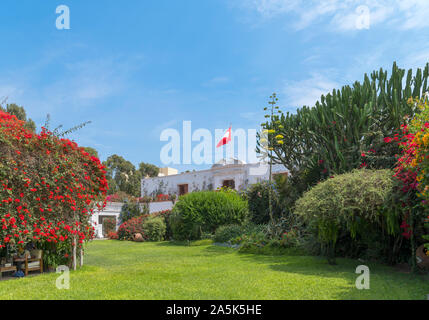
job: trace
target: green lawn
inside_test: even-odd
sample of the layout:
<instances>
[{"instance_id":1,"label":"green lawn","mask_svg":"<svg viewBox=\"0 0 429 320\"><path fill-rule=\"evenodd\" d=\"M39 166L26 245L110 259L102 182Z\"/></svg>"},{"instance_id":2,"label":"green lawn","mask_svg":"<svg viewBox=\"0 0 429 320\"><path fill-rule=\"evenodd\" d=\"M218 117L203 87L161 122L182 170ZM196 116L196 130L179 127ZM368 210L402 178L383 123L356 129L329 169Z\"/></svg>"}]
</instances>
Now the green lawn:
<instances>
[{"instance_id":1,"label":"green lawn","mask_svg":"<svg viewBox=\"0 0 429 320\"><path fill-rule=\"evenodd\" d=\"M338 259L338 265L334 266L328 265L324 259L316 257L296 256L268 256L237 253L234 249L208 245L200 246L182 246L169 243L140 243L113 241L94 241L88 245L85 268L71 273L70 290L58 290L55 286L55 280L58 275L54 273L14 280L0 282L0 299L211 299L425 299L429 291L429 278L401 273L389 267L375 264L369 264L371 275L370 290L356 290L355 285L357 260Z\"/></svg>"}]
</instances>

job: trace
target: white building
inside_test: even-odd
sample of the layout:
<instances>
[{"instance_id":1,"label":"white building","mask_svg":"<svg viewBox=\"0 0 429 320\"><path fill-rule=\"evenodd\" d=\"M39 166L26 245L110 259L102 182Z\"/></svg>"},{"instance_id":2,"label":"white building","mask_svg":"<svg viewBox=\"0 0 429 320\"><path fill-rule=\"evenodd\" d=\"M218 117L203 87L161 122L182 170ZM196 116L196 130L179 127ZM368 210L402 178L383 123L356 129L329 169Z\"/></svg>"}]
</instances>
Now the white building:
<instances>
[{"instance_id":1,"label":"white building","mask_svg":"<svg viewBox=\"0 0 429 320\"><path fill-rule=\"evenodd\" d=\"M103 232L103 219L108 218L114 218L116 221L116 230L119 226L119 216L123 203L117 202L107 202L106 207L101 211L94 211L94 213L91 217L91 220L92 224L95 228L95 237L99 238L103 238L104 237Z\"/></svg>"},{"instance_id":2,"label":"white building","mask_svg":"<svg viewBox=\"0 0 429 320\"><path fill-rule=\"evenodd\" d=\"M159 177L141 179L141 196L155 196L159 194L174 194L178 196L189 192L207 190L215 190L220 187L225 186L239 190L245 189L249 185L269 179L269 167L267 163L247 164L239 160L233 159L227 160L223 159L207 170L178 173L176 169L170 168L163 168ZM119 216L123 203L115 202L108 202L104 210L96 212L91 217L93 225L95 226L96 237L103 238L103 219L108 218L115 218L117 224L116 229L120 226ZM171 209L173 205L172 201L149 202L149 212L152 213ZM283 166L275 165L272 170L273 176L279 174L286 174L287 170Z\"/></svg>"},{"instance_id":3,"label":"white building","mask_svg":"<svg viewBox=\"0 0 429 320\"><path fill-rule=\"evenodd\" d=\"M153 196L159 194L170 194L182 195L192 191L211 190L215 190L220 187L225 186L240 190L245 189L248 185L269 179L269 166L265 163L247 164L242 161L235 159L231 159L227 160L223 159L207 170L187 172L142 179L141 186L141 192L142 196ZM282 166L277 165L273 167L273 175L278 174L286 174L287 170Z\"/></svg>"},{"instance_id":4,"label":"white building","mask_svg":"<svg viewBox=\"0 0 429 320\"><path fill-rule=\"evenodd\" d=\"M107 202L104 210L98 211L94 211L94 213L91 217L91 222L95 229L95 238L104 238L105 234L103 227L103 220L107 218L114 218L116 222L116 230L118 229L121 223L119 216L120 216L121 209L124 203L120 202ZM149 213L153 213L171 209L174 204L170 201L163 201L161 202L152 202L148 204L149 208ZM144 204L141 204L142 207Z\"/></svg>"}]
</instances>

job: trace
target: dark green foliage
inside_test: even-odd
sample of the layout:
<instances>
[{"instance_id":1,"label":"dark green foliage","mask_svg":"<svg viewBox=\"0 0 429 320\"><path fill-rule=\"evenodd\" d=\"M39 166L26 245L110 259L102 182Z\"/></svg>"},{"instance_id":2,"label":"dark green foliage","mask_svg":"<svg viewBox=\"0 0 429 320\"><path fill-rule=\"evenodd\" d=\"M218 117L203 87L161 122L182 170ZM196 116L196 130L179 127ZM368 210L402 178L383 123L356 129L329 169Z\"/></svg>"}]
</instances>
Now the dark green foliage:
<instances>
[{"instance_id":1,"label":"dark green foliage","mask_svg":"<svg viewBox=\"0 0 429 320\"><path fill-rule=\"evenodd\" d=\"M388 146L382 142L384 137L393 135L399 129L405 115L413 116L413 109L406 102L411 97L420 97L422 93L427 91L427 82L429 75L429 63L424 70L418 69L414 75L410 69L406 74L404 69L399 69L394 63L390 77L383 69L373 72L369 78L366 74L362 83L356 82L351 86L345 86L322 97L312 108L305 106L297 110L296 114L285 114L281 112L263 125L264 129L273 129L276 133L269 136L269 143L274 147L272 159L274 163L281 163L292 172L296 170L302 171L318 169L321 176L314 179L326 178L331 175L347 172L358 167L364 163L371 168L390 168L395 162L394 154L399 152L396 147ZM274 135L281 134L285 143L277 145ZM374 150L369 159L363 159L360 153ZM258 145L262 147L259 140Z\"/></svg>"},{"instance_id":2,"label":"dark green foliage","mask_svg":"<svg viewBox=\"0 0 429 320\"><path fill-rule=\"evenodd\" d=\"M243 232L243 227L240 225L227 225L223 226L220 226L216 231L214 236L214 240L215 242L224 243L229 241L240 236Z\"/></svg>"},{"instance_id":3,"label":"dark green foliage","mask_svg":"<svg viewBox=\"0 0 429 320\"><path fill-rule=\"evenodd\" d=\"M109 194L113 194L119 191L125 192L130 195L135 196L140 196L140 182L141 178L140 174L137 174L135 167L132 163L126 160L122 157L117 155L113 155L108 157L106 161L102 163L106 168L108 178L109 188Z\"/></svg>"},{"instance_id":4,"label":"dark green foliage","mask_svg":"<svg viewBox=\"0 0 429 320\"><path fill-rule=\"evenodd\" d=\"M208 232L213 233L218 226L229 224L242 224L246 219L248 215L248 209L247 202L234 192L201 191L190 193L180 197L173 209L173 213L170 218L170 222L173 234L174 240L193 240L200 239L203 232Z\"/></svg>"},{"instance_id":5,"label":"dark green foliage","mask_svg":"<svg viewBox=\"0 0 429 320\"><path fill-rule=\"evenodd\" d=\"M160 217L154 217L148 216L143 222L143 231L148 241L163 241L166 233L166 224L163 217L158 216Z\"/></svg>"},{"instance_id":6,"label":"dark green foliage","mask_svg":"<svg viewBox=\"0 0 429 320\"><path fill-rule=\"evenodd\" d=\"M191 240L199 240L204 232L201 229L200 224L193 221L186 221L183 217L181 213L173 208L173 211L169 218L170 225L172 233L172 240L178 241Z\"/></svg>"},{"instance_id":7,"label":"dark green foliage","mask_svg":"<svg viewBox=\"0 0 429 320\"><path fill-rule=\"evenodd\" d=\"M123 223L133 218L137 217L142 216L149 213L148 211L148 207L146 205L142 205L142 207L139 203L135 202L131 202L127 200L126 199L124 203L122 206L119 218L122 224Z\"/></svg>"},{"instance_id":8,"label":"dark green foliage","mask_svg":"<svg viewBox=\"0 0 429 320\"><path fill-rule=\"evenodd\" d=\"M138 169L140 173L142 178L149 177L157 177L159 173L159 168L156 166L152 164L142 162L142 163L139 164L139 169Z\"/></svg>"},{"instance_id":9,"label":"dark green foliage","mask_svg":"<svg viewBox=\"0 0 429 320\"><path fill-rule=\"evenodd\" d=\"M278 218L282 215L283 209L279 199L279 196L277 191L275 185L265 181L266 182L261 182L251 185L245 192L246 199L248 200L249 211L249 215L250 219L253 223L260 224L264 224L270 222L269 205L269 191L271 187L273 218Z\"/></svg>"},{"instance_id":10,"label":"dark green foliage","mask_svg":"<svg viewBox=\"0 0 429 320\"><path fill-rule=\"evenodd\" d=\"M140 163L138 171L131 162L126 160L121 156L115 154L107 158L108 159L102 163L106 168L109 187L109 194L114 194L119 191L121 191L135 197L140 197L141 193L141 179L147 176L157 176L159 171L157 167L153 165L145 163Z\"/></svg>"},{"instance_id":11,"label":"dark green foliage","mask_svg":"<svg viewBox=\"0 0 429 320\"><path fill-rule=\"evenodd\" d=\"M166 225L165 240L169 240L173 238L172 232L170 218L172 211L170 210L164 210L164 211L153 213L150 215L154 217L159 217L163 218Z\"/></svg>"}]
</instances>

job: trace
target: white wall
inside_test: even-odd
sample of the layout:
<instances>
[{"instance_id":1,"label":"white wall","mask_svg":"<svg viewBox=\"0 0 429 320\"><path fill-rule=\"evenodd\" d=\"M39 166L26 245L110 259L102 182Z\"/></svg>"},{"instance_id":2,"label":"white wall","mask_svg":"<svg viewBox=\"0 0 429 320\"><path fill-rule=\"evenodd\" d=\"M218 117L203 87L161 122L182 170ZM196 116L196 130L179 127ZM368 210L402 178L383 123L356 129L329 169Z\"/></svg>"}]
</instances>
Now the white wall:
<instances>
[{"instance_id":1,"label":"white wall","mask_svg":"<svg viewBox=\"0 0 429 320\"><path fill-rule=\"evenodd\" d=\"M252 184L269 179L269 168L267 164L262 163L260 164L234 164L215 167L211 169L160 177L142 179L141 186L141 196L152 196L158 193L169 194L179 194L178 185L183 184L188 184L188 192L204 190L214 190L223 185L223 181L233 179L235 182L235 189L241 190ZM287 170L282 166L273 166L273 173L286 172Z\"/></svg>"},{"instance_id":2,"label":"white wall","mask_svg":"<svg viewBox=\"0 0 429 320\"><path fill-rule=\"evenodd\" d=\"M173 204L172 201L164 201L160 202L153 202L149 203L149 212L150 214L166 210L170 210L173 208Z\"/></svg>"},{"instance_id":3,"label":"white wall","mask_svg":"<svg viewBox=\"0 0 429 320\"><path fill-rule=\"evenodd\" d=\"M160 190L160 193L167 194L178 194L178 185L183 184L188 184L188 190L189 192L201 190L213 189L213 180L212 173L208 170L204 170L202 171L198 171L167 176L142 179L141 188L142 196L149 195L153 195L157 193L157 190Z\"/></svg>"}]
</instances>

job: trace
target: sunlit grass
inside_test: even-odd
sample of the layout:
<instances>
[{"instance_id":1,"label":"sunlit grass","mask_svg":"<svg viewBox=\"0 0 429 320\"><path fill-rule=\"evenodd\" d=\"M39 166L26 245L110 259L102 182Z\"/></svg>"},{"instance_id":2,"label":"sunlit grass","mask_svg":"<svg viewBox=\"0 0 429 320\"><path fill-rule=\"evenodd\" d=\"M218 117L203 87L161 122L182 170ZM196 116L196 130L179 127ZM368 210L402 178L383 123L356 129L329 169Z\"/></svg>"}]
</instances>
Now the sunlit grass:
<instances>
[{"instance_id":1,"label":"sunlit grass","mask_svg":"<svg viewBox=\"0 0 429 320\"><path fill-rule=\"evenodd\" d=\"M113 241L94 241L88 245L84 268L71 273L70 290L58 290L55 285L56 279L59 275L54 273L0 282L0 299L206 299L210 300L215 299L425 299L429 291L429 278L400 273L390 267L369 263L371 274L370 290L359 290L354 287L356 278L355 269L359 262L346 259L338 259L338 265L334 266L328 265L324 259L316 257L296 256L269 256L238 253L233 249L209 245L189 246L166 243L140 243Z\"/></svg>"}]
</instances>

